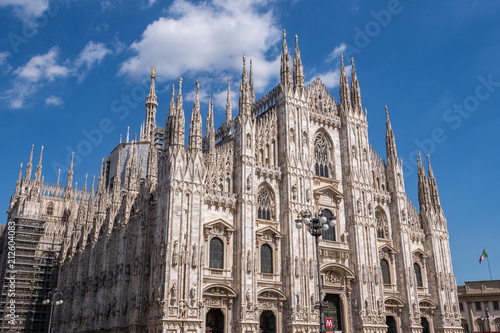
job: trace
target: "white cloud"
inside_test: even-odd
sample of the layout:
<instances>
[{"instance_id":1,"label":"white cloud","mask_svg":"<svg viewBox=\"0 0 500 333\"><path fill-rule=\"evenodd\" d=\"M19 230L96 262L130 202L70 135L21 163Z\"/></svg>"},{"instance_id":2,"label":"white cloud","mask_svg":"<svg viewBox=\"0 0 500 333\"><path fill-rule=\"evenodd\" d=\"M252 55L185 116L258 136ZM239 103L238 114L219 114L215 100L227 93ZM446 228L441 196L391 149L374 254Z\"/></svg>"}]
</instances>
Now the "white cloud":
<instances>
[{"instance_id":1,"label":"white cloud","mask_svg":"<svg viewBox=\"0 0 500 333\"><path fill-rule=\"evenodd\" d=\"M12 88L3 93L0 98L7 100L11 108L18 109L26 106L27 101L30 96L36 93L39 88L47 83L59 78L65 78L72 74L72 70L67 66L58 64L59 50L57 47L53 47L45 54L37 55L33 57L23 66L17 68L13 73L15 77Z\"/></svg>"},{"instance_id":2,"label":"white cloud","mask_svg":"<svg viewBox=\"0 0 500 333\"><path fill-rule=\"evenodd\" d=\"M195 5L184 0L175 0L168 11L168 17L163 17L152 23L145 29L140 40L133 43L130 47L136 54L121 64L119 74L132 76L136 78L143 77L148 73L150 66L154 65L158 74L158 79L171 80L183 75L197 75L208 72L224 77L232 76L242 72L242 55L246 53L247 59L253 59L254 82L257 92L262 91L269 83L272 77L279 77L279 49L275 46L282 39L272 10L262 11L261 5L267 4L267 0L243 1L215 0L199 3ZM276 55L270 58L269 53Z\"/></svg>"},{"instance_id":3,"label":"white cloud","mask_svg":"<svg viewBox=\"0 0 500 333\"><path fill-rule=\"evenodd\" d=\"M346 44L342 43L341 44L335 47L333 51L329 54L327 61L337 60L340 54L344 52L346 49Z\"/></svg>"},{"instance_id":4,"label":"white cloud","mask_svg":"<svg viewBox=\"0 0 500 333\"><path fill-rule=\"evenodd\" d=\"M79 68L85 65L87 70L90 70L96 63L100 64L106 55L112 53L103 43L97 43L90 41L82 50L75 61L75 65Z\"/></svg>"},{"instance_id":5,"label":"white cloud","mask_svg":"<svg viewBox=\"0 0 500 333\"><path fill-rule=\"evenodd\" d=\"M30 20L41 16L49 6L49 0L0 0L0 7L12 7L17 16L24 21Z\"/></svg>"},{"instance_id":6,"label":"white cloud","mask_svg":"<svg viewBox=\"0 0 500 333\"><path fill-rule=\"evenodd\" d=\"M45 103L46 105L50 105L61 106L63 104L63 100L60 98L53 95L49 96L51 97L46 98Z\"/></svg>"},{"instance_id":7,"label":"white cloud","mask_svg":"<svg viewBox=\"0 0 500 333\"><path fill-rule=\"evenodd\" d=\"M17 77L26 81L35 83L43 79L50 81L53 81L57 77L67 77L71 71L68 67L57 64L57 59L59 55L59 50L56 46L49 50L47 54L37 55L30 59L26 65L18 68L14 72L17 76Z\"/></svg>"},{"instance_id":8,"label":"white cloud","mask_svg":"<svg viewBox=\"0 0 500 333\"><path fill-rule=\"evenodd\" d=\"M96 64L100 64L107 54L113 53L103 44L90 41L82 50L74 61L66 60L62 63L59 57L60 52L58 47L52 47L47 53L34 56L23 66L19 67L12 72L14 76L12 83L12 88L6 91L0 95L0 99L7 100L11 108L16 109L25 107L29 97L35 94L44 85L57 79L62 79L73 76L77 76L80 81L84 78L86 73L93 68ZM58 105L59 101L53 95L44 101L48 105ZM0 52L0 66L9 54L5 55Z\"/></svg>"}]
</instances>

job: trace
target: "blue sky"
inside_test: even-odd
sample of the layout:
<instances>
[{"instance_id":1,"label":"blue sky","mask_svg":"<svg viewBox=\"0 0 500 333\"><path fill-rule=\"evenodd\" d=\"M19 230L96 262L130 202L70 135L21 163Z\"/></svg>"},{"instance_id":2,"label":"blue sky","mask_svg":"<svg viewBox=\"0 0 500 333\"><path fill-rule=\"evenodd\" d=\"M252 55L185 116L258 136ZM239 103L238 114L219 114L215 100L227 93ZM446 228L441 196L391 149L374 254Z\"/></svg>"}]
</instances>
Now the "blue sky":
<instances>
[{"instance_id":1,"label":"blue sky","mask_svg":"<svg viewBox=\"0 0 500 333\"><path fill-rule=\"evenodd\" d=\"M20 163L27 163L31 146L35 143L34 164L38 161L40 146L44 145L43 172L46 181L56 183L58 168L62 168L61 183L65 183L71 152L75 150L75 180L82 186L87 173L91 177L99 172L100 160L112 150L130 125L131 139L146 115L144 106L151 64L156 68L158 102L157 123L164 124L170 98L170 86L182 74L187 123L194 97L195 81L199 80L202 99L202 116L206 117L208 93L215 97L216 127L223 121L226 83L228 76L232 81L233 115L236 115L242 53L253 59L257 99L278 83L282 30L286 29L289 48L293 54L294 34L298 35L306 82L319 76L338 97L339 52L354 57L364 105L368 110L370 142L385 159L385 119L384 104L388 106L400 156L404 161L405 183L408 194L417 207L416 151L430 155L448 225L456 282L490 279L487 265L477 263L483 249L487 246L494 279L500 279L499 219L497 213L499 178L500 33L498 1L350 1L209 0L204 2L147 0L139 1L112 0L102 1L78 0L0 0L0 128L4 138L0 147L2 184L0 198L5 209L14 190Z\"/></svg>"}]
</instances>

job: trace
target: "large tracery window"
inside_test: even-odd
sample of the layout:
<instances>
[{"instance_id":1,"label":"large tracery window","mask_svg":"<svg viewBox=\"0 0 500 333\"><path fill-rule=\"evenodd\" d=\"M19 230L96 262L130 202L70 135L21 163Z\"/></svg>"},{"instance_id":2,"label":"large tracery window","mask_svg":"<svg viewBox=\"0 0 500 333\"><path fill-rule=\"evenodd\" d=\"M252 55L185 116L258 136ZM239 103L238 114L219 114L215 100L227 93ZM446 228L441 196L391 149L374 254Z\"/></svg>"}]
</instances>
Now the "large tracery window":
<instances>
[{"instance_id":1,"label":"large tracery window","mask_svg":"<svg viewBox=\"0 0 500 333\"><path fill-rule=\"evenodd\" d=\"M223 269L223 262L224 256L223 252L224 248L222 240L219 238L215 237L211 239L210 243L210 247L209 266L211 268L219 269Z\"/></svg>"},{"instance_id":2,"label":"large tracery window","mask_svg":"<svg viewBox=\"0 0 500 333\"><path fill-rule=\"evenodd\" d=\"M386 259L382 259L380 263L381 268L382 272L383 281L384 285L390 285L391 283L390 273L389 264Z\"/></svg>"},{"instance_id":3,"label":"large tracery window","mask_svg":"<svg viewBox=\"0 0 500 333\"><path fill-rule=\"evenodd\" d=\"M414 269L416 278L417 286L418 287L423 287L422 273L421 270L420 265L416 263L414 263Z\"/></svg>"},{"instance_id":4,"label":"large tracery window","mask_svg":"<svg viewBox=\"0 0 500 333\"><path fill-rule=\"evenodd\" d=\"M377 237L380 238L389 238L389 235L387 221L385 214L379 209L377 209L375 213L375 217L377 224Z\"/></svg>"},{"instance_id":5,"label":"large tracery window","mask_svg":"<svg viewBox=\"0 0 500 333\"><path fill-rule=\"evenodd\" d=\"M260 252L261 259L261 273L273 274L273 259L272 248L267 244L263 244L261 248L261 254Z\"/></svg>"},{"instance_id":6,"label":"large tracery window","mask_svg":"<svg viewBox=\"0 0 500 333\"><path fill-rule=\"evenodd\" d=\"M329 160L328 158L329 154L329 146L326 138L320 132L316 137L314 144L315 169L315 175L318 176L328 178L330 177L329 166L328 168Z\"/></svg>"},{"instance_id":7,"label":"large tracery window","mask_svg":"<svg viewBox=\"0 0 500 333\"><path fill-rule=\"evenodd\" d=\"M336 237L335 226L333 227L329 227L329 229L325 231L324 229L322 233L322 238L323 240L336 241ZM325 209L322 210L323 215L327 218L327 221L329 221L334 218L334 217L333 213L329 210Z\"/></svg>"},{"instance_id":8,"label":"large tracery window","mask_svg":"<svg viewBox=\"0 0 500 333\"><path fill-rule=\"evenodd\" d=\"M274 196L267 186L263 186L259 189L257 201L258 205L257 215L258 219L267 220L274 220L274 215L275 209Z\"/></svg>"}]
</instances>

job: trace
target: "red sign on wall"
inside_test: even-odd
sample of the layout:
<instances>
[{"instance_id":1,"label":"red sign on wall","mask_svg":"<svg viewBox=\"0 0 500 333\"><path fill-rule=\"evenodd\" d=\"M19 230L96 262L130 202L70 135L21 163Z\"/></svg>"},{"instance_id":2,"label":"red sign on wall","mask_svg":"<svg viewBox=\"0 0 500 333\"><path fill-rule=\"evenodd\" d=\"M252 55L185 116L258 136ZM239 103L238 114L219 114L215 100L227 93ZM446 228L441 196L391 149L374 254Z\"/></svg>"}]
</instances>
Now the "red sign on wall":
<instances>
[{"instance_id":1,"label":"red sign on wall","mask_svg":"<svg viewBox=\"0 0 500 333\"><path fill-rule=\"evenodd\" d=\"M333 319L331 318L326 318L326 328L329 329L333 328Z\"/></svg>"}]
</instances>

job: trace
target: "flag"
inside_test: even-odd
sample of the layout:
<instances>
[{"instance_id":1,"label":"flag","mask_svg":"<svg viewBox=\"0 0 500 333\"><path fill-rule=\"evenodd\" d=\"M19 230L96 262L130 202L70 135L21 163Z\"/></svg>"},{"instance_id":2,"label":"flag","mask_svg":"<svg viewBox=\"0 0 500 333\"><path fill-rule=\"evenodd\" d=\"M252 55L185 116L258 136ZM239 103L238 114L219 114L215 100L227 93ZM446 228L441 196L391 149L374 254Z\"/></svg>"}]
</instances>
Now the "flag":
<instances>
[{"instance_id":1,"label":"flag","mask_svg":"<svg viewBox=\"0 0 500 333\"><path fill-rule=\"evenodd\" d=\"M480 257L479 262L481 265L482 260L483 260L488 257L487 254L486 248L485 248L482 253L481 257Z\"/></svg>"}]
</instances>

